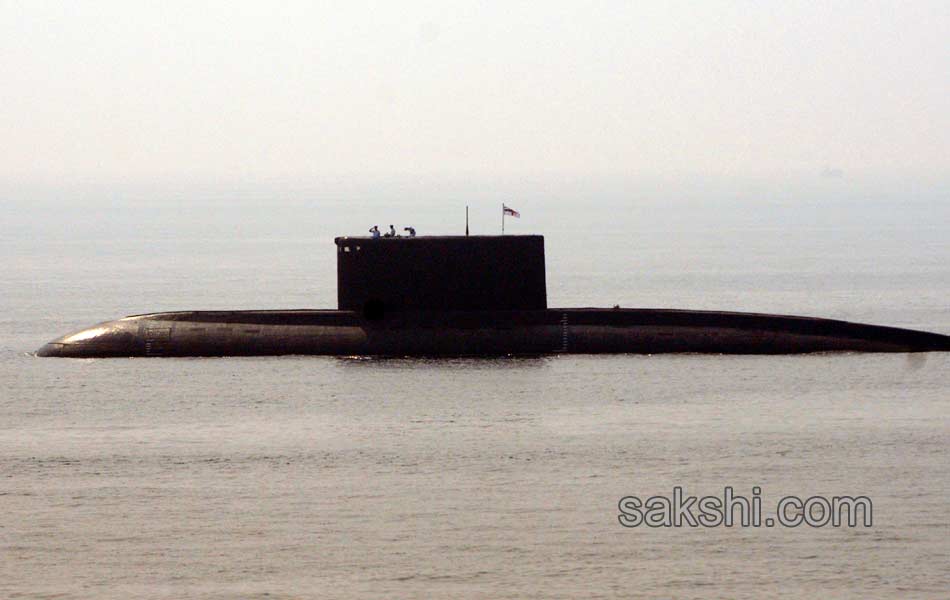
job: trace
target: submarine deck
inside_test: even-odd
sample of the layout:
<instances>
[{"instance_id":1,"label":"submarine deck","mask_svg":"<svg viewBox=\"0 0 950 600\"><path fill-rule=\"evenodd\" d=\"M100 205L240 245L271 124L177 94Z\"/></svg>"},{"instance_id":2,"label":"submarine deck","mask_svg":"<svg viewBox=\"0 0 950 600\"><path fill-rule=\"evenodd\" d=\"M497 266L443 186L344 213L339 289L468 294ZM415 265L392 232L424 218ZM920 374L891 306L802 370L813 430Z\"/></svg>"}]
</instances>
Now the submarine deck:
<instances>
[{"instance_id":1,"label":"submarine deck","mask_svg":"<svg viewBox=\"0 0 950 600\"><path fill-rule=\"evenodd\" d=\"M535 310L435 311L392 312L379 319L368 319L356 311L316 309L164 312L135 315L101 324L48 343L37 354L41 356L105 357L109 356L212 356L302 354L345 355L483 355L571 353L660 353L671 352L769 354L839 351L890 352L950 351L950 336L906 329L819 318L752 313L645 308L554 308Z\"/></svg>"}]
</instances>

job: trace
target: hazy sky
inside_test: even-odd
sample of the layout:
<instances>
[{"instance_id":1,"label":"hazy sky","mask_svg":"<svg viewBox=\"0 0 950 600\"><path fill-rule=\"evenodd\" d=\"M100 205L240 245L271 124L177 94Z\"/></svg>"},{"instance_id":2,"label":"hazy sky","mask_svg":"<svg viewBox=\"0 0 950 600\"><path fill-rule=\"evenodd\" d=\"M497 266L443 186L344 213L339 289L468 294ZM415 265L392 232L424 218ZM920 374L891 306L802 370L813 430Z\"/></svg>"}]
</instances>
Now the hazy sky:
<instances>
[{"instance_id":1,"label":"hazy sky","mask_svg":"<svg viewBox=\"0 0 950 600\"><path fill-rule=\"evenodd\" d=\"M901 1L775 2L529 2L185 2L43 2L0 1L0 180L7 182L146 182L188 178L212 181L264 181L335 177L426 177L513 178L550 175L618 178L696 176L731 178L799 175L860 177L869 175L947 181L950 167L950 2Z\"/></svg>"}]
</instances>

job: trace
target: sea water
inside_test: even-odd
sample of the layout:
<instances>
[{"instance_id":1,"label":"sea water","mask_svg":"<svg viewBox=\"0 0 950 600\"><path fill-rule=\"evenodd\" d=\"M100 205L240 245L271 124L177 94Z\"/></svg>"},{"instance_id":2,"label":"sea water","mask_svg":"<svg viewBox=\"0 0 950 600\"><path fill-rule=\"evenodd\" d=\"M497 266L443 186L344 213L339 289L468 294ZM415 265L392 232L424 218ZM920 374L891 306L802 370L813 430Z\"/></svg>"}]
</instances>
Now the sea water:
<instances>
[{"instance_id":1,"label":"sea water","mask_svg":"<svg viewBox=\"0 0 950 600\"><path fill-rule=\"evenodd\" d=\"M394 202L377 195L192 190L12 192L0 232L0 596L7 598L174 598L441 597L464 598L946 597L950 580L950 354L837 354L794 356L627 355L444 360L289 357L201 359L39 359L30 352L64 333L123 315L164 310L335 307L335 235L362 235L372 225L415 226L421 235L463 233L464 205L441 198ZM893 195L859 199L828 192L804 198L657 197L507 198L523 217L506 223L507 232L545 234L549 305L695 308L802 314L950 333L950 210L945 203ZM873 502L873 525L852 527L623 527L618 518L621 497L670 496L677 485L692 496L759 493L766 515L782 497L865 496ZM472 233L499 233L501 203L473 202Z\"/></svg>"}]
</instances>

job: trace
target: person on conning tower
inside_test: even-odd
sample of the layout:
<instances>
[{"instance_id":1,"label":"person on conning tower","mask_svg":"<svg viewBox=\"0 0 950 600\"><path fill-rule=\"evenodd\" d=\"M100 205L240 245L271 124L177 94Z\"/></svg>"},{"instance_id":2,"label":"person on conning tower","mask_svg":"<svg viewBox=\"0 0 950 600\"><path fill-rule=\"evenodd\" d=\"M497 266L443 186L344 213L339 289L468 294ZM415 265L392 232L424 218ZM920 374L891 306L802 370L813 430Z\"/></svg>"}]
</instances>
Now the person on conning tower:
<instances>
[{"instance_id":1,"label":"person on conning tower","mask_svg":"<svg viewBox=\"0 0 950 600\"><path fill-rule=\"evenodd\" d=\"M384 237L396 237L396 232L393 225L391 223L390 226L390 230L385 235L384 233Z\"/></svg>"},{"instance_id":2,"label":"person on conning tower","mask_svg":"<svg viewBox=\"0 0 950 600\"><path fill-rule=\"evenodd\" d=\"M369 233L371 233L373 239L377 239L380 238L380 232L377 225L374 225L369 231Z\"/></svg>"},{"instance_id":3,"label":"person on conning tower","mask_svg":"<svg viewBox=\"0 0 950 600\"><path fill-rule=\"evenodd\" d=\"M412 238L416 236L416 230L411 226L407 226L409 227L404 227L404 231L407 231L410 238Z\"/></svg>"}]
</instances>

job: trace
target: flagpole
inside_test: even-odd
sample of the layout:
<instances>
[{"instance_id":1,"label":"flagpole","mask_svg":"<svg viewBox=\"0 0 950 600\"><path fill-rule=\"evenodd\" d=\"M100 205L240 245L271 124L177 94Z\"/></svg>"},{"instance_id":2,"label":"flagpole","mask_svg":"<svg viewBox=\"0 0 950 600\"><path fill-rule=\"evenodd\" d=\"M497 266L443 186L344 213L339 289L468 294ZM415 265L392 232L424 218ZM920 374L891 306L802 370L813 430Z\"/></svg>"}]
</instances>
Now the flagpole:
<instances>
[{"instance_id":1,"label":"flagpole","mask_svg":"<svg viewBox=\"0 0 950 600\"><path fill-rule=\"evenodd\" d=\"M504 204L502 204L502 235L504 235L505 230L504 225L505 227L505 215Z\"/></svg>"}]
</instances>

